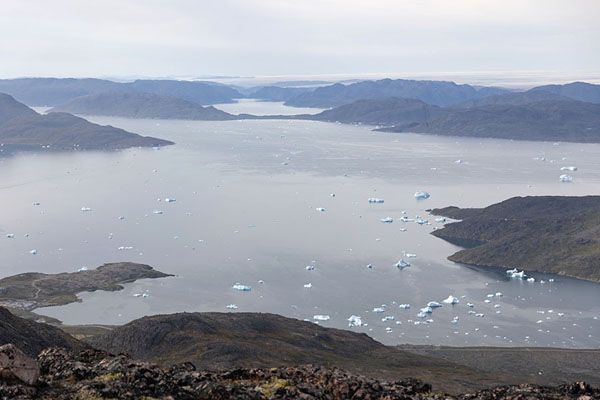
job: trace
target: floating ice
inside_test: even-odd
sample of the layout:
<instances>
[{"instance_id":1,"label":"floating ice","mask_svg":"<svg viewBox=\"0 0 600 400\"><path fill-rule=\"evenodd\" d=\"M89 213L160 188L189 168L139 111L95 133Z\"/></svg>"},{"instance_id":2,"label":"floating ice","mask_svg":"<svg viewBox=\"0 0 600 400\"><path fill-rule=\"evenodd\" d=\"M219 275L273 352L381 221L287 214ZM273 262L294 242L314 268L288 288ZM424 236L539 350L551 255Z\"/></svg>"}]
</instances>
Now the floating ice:
<instances>
[{"instance_id":1,"label":"floating ice","mask_svg":"<svg viewBox=\"0 0 600 400\"><path fill-rule=\"evenodd\" d=\"M411 264L403 259L401 259L394 265L398 268L402 270L402 269L410 266Z\"/></svg>"},{"instance_id":2,"label":"floating ice","mask_svg":"<svg viewBox=\"0 0 600 400\"><path fill-rule=\"evenodd\" d=\"M442 301L445 303L450 304L457 304L459 303L459 299L451 295L449 297Z\"/></svg>"},{"instance_id":3,"label":"floating ice","mask_svg":"<svg viewBox=\"0 0 600 400\"><path fill-rule=\"evenodd\" d=\"M384 199L374 198L369 198L368 201L370 203L377 203L379 204L384 203Z\"/></svg>"},{"instance_id":4,"label":"floating ice","mask_svg":"<svg viewBox=\"0 0 600 400\"><path fill-rule=\"evenodd\" d=\"M15 237L14 234L7 234L6 237L10 239L14 238Z\"/></svg>"},{"instance_id":5,"label":"floating ice","mask_svg":"<svg viewBox=\"0 0 600 400\"><path fill-rule=\"evenodd\" d=\"M92 211L91 208L87 207L81 207L81 211L84 212L88 212Z\"/></svg>"},{"instance_id":6,"label":"floating ice","mask_svg":"<svg viewBox=\"0 0 600 400\"><path fill-rule=\"evenodd\" d=\"M119 216L118 218L119 220L123 220L126 218L123 216Z\"/></svg>"},{"instance_id":7,"label":"floating ice","mask_svg":"<svg viewBox=\"0 0 600 400\"><path fill-rule=\"evenodd\" d=\"M559 178L560 182L573 182L573 177L569 175L565 174L562 175L561 174Z\"/></svg>"},{"instance_id":8,"label":"floating ice","mask_svg":"<svg viewBox=\"0 0 600 400\"><path fill-rule=\"evenodd\" d=\"M531 277L529 277L528 279L527 277L527 282L535 282L535 278Z\"/></svg>"},{"instance_id":9,"label":"floating ice","mask_svg":"<svg viewBox=\"0 0 600 400\"><path fill-rule=\"evenodd\" d=\"M170 198L165 198L165 202L172 203L172 202L176 202L176 199Z\"/></svg>"},{"instance_id":10,"label":"floating ice","mask_svg":"<svg viewBox=\"0 0 600 400\"><path fill-rule=\"evenodd\" d=\"M257 283L262 284L264 284L264 280L261 279L257 281Z\"/></svg>"},{"instance_id":11,"label":"floating ice","mask_svg":"<svg viewBox=\"0 0 600 400\"><path fill-rule=\"evenodd\" d=\"M393 221L394 220L390 217L385 217L387 218L383 218L379 220L383 223L392 223Z\"/></svg>"},{"instance_id":12,"label":"floating ice","mask_svg":"<svg viewBox=\"0 0 600 400\"><path fill-rule=\"evenodd\" d=\"M140 297L143 295L140 293L137 293L133 294L133 297Z\"/></svg>"},{"instance_id":13,"label":"floating ice","mask_svg":"<svg viewBox=\"0 0 600 400\"><path fill-rule=\"evenodd\" d=\"M434 301L430 301L427 305L429 307L434 308L443 307L441 306L443 305L438 302Z\"/></svg>"},{"instance_id":14,"label":"floating ice","mask_svg":"<svg viewBox=\"0 0 600 400\"><path fill-rule=\"evenodd\" d=\"M30 254L35 255L38 253L37 250L34 249L30 251Z\"/></svg>"},{"instance_id":15,"label":"floating ice","mask_svg":"<svg viewBox=\"0 0 600 400\"><path fill-rule=\"evenodd\" d=\"M410 304L401 304L400 303L399 308L404 309L408 309L410 308Z\"/></svg>"},{"instance_id":16,"label":"floating ice","mask_svg":"<svg viewBox=\"0 0 600 400\"><path fill-rule=\"evenodd\" d=\"M473 308L474 306L474 304L472 303L467 303L467 307Z\"/></svg>"},{"instance_id":17,"label":"floating ice","mask_svg":"<svg viewBox=\"0 0 600 400\"><path fill-rule=\"evenodd\" d=\"M34 202L33 205L35 206L39 206L40 204L40 202Z\"/></svg>"},{"instance_id":18,"label":"floating ice","mask_svg":"<svg viewBox=\"0 0 600 400\"><path fill-rule=\"evenodd\" d=\"M482 313L476 313L475 315L476 317L480 317L483 318L484 316L484 314Z\"/></svg>"},{"instance_id":19,"label":"floating ice","mask_svg":"<svg viewBox=\"0 0 600 400\"><path fill-rule=\"evenodd\" d=\"M441 218L437 218L436 217L435 222L441 223L446 222L446 218L442 217Z\"/></svg>"},{"instance_id":20,"label":"floating ice","mask_svg":"<svg viewBox=\"0 0 600 400\"><path fill-rule=\"evenodd\" d=\"M412 253L408 253L405 251L403 251L403 255L408 258L416 258L417 256L417 255Z\"/></svg>"},{"instance_id":21,"label":"floating ice","mask_svg":"<svg viewBox=\"0 0 600 400\"><path fill-rule=\"evenodd\" d=\"M430 197L430 194L427 192L419 190L418 190L414 193L414 197L417 199L426 199Z\"/></svg>"},{"instance_id":22,"label":"floating ice","mask_svg":"<svg viewBox=\"0 0 600 400\"><path fill-rule=\"evenodd\" d=\"M330 320L330 316L328 315L314 315L313 318L314 320L321 321L326 321Z\"/></svg>"},{"instance_id":23,"label":"floating ice","mask_svg":"<svg viewBox=\"0 0 600 400\"><path fill-rule=\"evenodd\" d=\"M428 314L421 312L417 314L417 317L422 318L426 318Z\"/></svg>"},{"instance_id":24,"label":"floating ice","mask_svg":"<svg viewBox=\"0 0 600 400\"><path fill-rule=\"evenodd\" d=\"M160 210L155 210L154 209L153 214L155 214L159 215L164 214L164 212Z\"/></svg>"},{"instance_id":25,"label":"floating ice","mask_svg":"<svg viewBox=\"0 0 600 400\"><path fill-rule=\"evenodd\" d=\"M372 269L374 267L373 264L369 264L368 263L367 268Z\"/></svg>"},{"instance_id":26,"label":"floating ice","mask_svg":"<svg viewBox=\"0 0 600 400\"><path fill-rule=\"evenodd\" d=\"M308 265L304 268L307 270L311 271L315 269L315 266L313 265Z\"/></svg>"},{"instance_id":27,"label":"floating ice","mask_svg":"<svg viewBox=\"0 0 600 400\"><path fill-rule=\"evenodd\" d=\"M373 312L377 313L381 313L385 312L385 309L381 307L377 307L373 309Z\"/></svg>"},{"instance_id":28,"label":"floating ice","mask_svg":"<svg viewBox=\"0 0 600 400\"><path fill-rule=\"evenodd\" d=\"M88 270L88 267L84 266L83 266L76 271L78 272L83 272Z\"/></svg>"},{"instance_id":29,"label":"floating ice","mask_svg":"<svg viewBox=\"0 0 600 400\"><path fill-rule=\"evenodd\" d=\"M364 325L362 320L360 316L352 315L347 319L349 322L349 327L355 327L362 326Z\"/></svg>"},{"instance_id":30,"label":"floating ice","mask_svg":"<svg viewBox=\"0 0 600 400\"><path fill-rule=\"evenodd\" d=\"M243 285L239 283L235 283L237 284L233 285L233 289L240 291L249 291L251 290L251 286Z\"/></svg>"},{"instance_id":31,"label":"floating ice","mask_svg":"<svg viewBox=\"0 0 600 400\"><path fill-rule=\"evenodd\" d=\"M305 287L303 288L308 288L308 289L312 288L312 283L308 283L303 285Z\"/></svg>"},{"instance_id":32,"label":"floating ice","mask_svg":"<svg viewBox=\"0 0 600 400\"><path fill-rule=\"evenodd\" d=\"M228 309L238 309L239 307L237 305L233 304L230 304L225 307Z\"/></svg>"},{"instance_id":33,"label":"floating ice","mask_svg":"<svg viewBox=\"0 0 600 400\"><path fill-rule=\"evenodd\" d=\"M395 317L393 316L386 316L380 320L383 322L394 321L395 319Z\"/></svg>"},{"instance_id":34,"label":"floating ice","mask_svg":"<svg viewBox=\"0 0 600 400\"><path fill-rule=\"evenodd\" d=\"M578 170L578 168L574 166L565 166L567 167L563 167L559 170L564 171L571 171L573 172Z\"/></svg>"},{"instance_id":35,"label":"floating ice","mask_svg":"<svg viewBox=\"0 0 600 400\"><path fill-rule=\"evenodd\" d=\"M422 308L420 310L421 313L426 313L428 314L433 312L433 308L429 306Z\"/></svg>"}]
</instances>

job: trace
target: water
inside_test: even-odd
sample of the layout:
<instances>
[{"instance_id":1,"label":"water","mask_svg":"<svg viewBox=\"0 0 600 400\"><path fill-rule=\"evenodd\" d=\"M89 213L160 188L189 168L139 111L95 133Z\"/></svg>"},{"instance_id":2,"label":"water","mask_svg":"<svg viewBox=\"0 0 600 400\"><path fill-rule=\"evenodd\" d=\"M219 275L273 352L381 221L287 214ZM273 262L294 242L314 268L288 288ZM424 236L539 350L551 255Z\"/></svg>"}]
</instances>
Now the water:
<instances>
[{"instance_id":1,"label":"water","mask_svg":"<svg viewBox=\"0 0 600 400\"><path fill-rule=\"evenodd\" d=\"M404 210L410 218L419 215L433 222L426 209L451 205L481 207L518 195L600 195L600 146L592 144L542 143L443 137L373 132L367 127L303 121L165 121L94 117L92 121L175 141L177 145L157 150L137 149L115 152L37 153L0 159L0 232L1 276L7 276L26 271L61 272L118 261L143 262L176 277L125 284L124 291L81 293L82 303L36 310L69 323L121 324L144 315L185 311L226 311L227 304L236 304L240 311L263 311L307 320L320 313L332 317L321 325L348 329L347 317L358 314L368 326L353 328L387 344L410 343L456 345L528 345L596 348L600 347L600 291L597 283L533 273L536 283L507 279L503 272L460 266L445 259L459 248L429 234L438 223L422 226L397 220ZM420 308L432 300L441 301L451 294L460 298L460 304L435 310L430 325L413 325ZM559 183L560 166L577 165L574 183ZM418 255L402 272L394 266L404 251ZM427 190L432 197L423 201L414 200L414 190ZM237 282L252 286L251 292L238 292L231 287ZM501 292L505 295L485 304L486 294ZM469 301L484 318L467 315ZM368 197L384 198L385 204L368 204ZM390 216L396 221L383 225L379 219ZM382 315L372 311L383 304L387 305ZM397 308L400 303L411 303L409 311ZM381 322L382 317L392 315L396 321ZM132 297L147 291L148 298ZM6 239L6 233L15 233L15 239Z\"/></svg>"}]
</instances>

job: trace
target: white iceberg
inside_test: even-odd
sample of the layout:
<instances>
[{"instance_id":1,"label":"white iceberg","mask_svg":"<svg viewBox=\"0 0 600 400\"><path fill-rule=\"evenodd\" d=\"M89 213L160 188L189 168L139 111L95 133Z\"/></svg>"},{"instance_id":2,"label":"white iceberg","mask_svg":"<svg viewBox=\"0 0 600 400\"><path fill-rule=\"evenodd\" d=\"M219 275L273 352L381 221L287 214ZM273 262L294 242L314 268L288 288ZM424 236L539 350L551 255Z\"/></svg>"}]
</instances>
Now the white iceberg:
<instances>
[{"instance_id":1,"label":"white iceberg","mask_svg":"<svg viewBox=\"0 0 600 400\"><path fill-rule=\"evenodd\" d=\"M563 167L559 170L564 171L571 171L573 172L578 170L578 168L574 166L565 166L567 167Z\"/></svg>"},{"instance_id":2,"label":"white iceberg","mask_svg":"<svg viewBox=\"0 0 600 400\"><path fill-rule=\"evenodd\" d=\"M356 327L363 326L364 324L360 316L352 315L347 319L349 322L349 327Z\"/></svg>"},{"instance_id":3,"label":"white iceberg","mask_svg":"<svg viewBox=\"0 0 600 400\"><path fill-rule=\"evenodd\" d=\"M87 207L81 207L81 211L84 212L88 212L92 211L91 208Z\"/></svg>"},{"instance_id":4,"label":"white iceberg","mask_svg":"<svg viewBox=\"0 0 600 400\"><path fill-rule=\"evenodd\" d=\"M383 218L379 220L383 223L392 223L393 221L394 220L390 217L385 217L387 218Z\"/></svg>"},{"instance_id":5,"label":"white iceberg","mask_svg":"<svg viewBox=\"0 0 600 400\"><path fill-rule=\"evenodd\" d=\"M381 313L385 312L385 309L381 307L377 307L373 309L373 312L377 313Z\"/></svg>"},{"instance_id":6,"label":"white iceberg","mask_svg":"<svg viewBox=\"0 0 600 400\"><path fill-rule=\"evenodd\" d=\"M330 316L328 315L314 315L313 318L314 320L321 321L326 321L330 320Z\"/></svg>"},{"instance_id":7,"label":"white iceberg","mask_svg":"<svg viewBox=\"0 0 600 400\"><path fill-rule=\"evenodd\" d=\"M312 288L312 283L308 283L303 285L305 287L303 288L308 288L308 289Z\"/></svg>"},{"instance_id":8,"label":"white iceberg","mask_svg":"<svg viewBox=\"0 0 600 400\"><path fill-rule=\"evenodd\" d=\"M239 283L235 283L237 284L233 285L233 289L240 291L249 291L251 290L251 286L243 285Z\"/></svg>"},{"instance_id":9,"label":"white iceberg","mask_svg":"<svg viewBox=\"0 0 600 400\"><path fill-rule=\"evenodd\" d=\"M171 203L176 201L176 199L170 198L165 198L165 202Z\"/></svg>"},{"instance_id":10,"label":"white iceberg","mask_svg":"<svg viewBox=\"0 0 600 400\"><path fill-rule=\"evenodd\" d=\"M368 263L367 268L371 269L375 266L373 264L369 264Z\"/></svg>"},{"instance_id":11,"label":"white iceberg","mask_svg":"<svg viewBox=\"0 0 600 400\"><path fill-rule=\"evenodd\" d=\"M399 308L404 309L408 309L410 308L410 304L401 304L400 303Z\"/></svg>"},{"instance_id":12,"label":"white iceberg","mask_svg":"<svg viewBox=\"0 0 600 400\"><path fill-rule=\"evenodd\" d=\"M315 266L311 265L307 265L305 268L305 269L310 271L315 269Z\"/></svg>"},{"instance_id":13,"label":"white iceberg","mask_svg":"<svg viewBox=\"0 0 600 400\"><path fill-rule=\"evenodd\" d=\"M442 304L439 303L435 301L430 301L427 305L428 307L435 308L442 307Z\"/></svg>"},{"instance_id":14,"label":"white iceberg","mask_svg":"<svg viewBox=\"0 0 600 400\"><path fill-rule=\"evenodd\" d=\"M414 197L417 199L426 199L430 197L430 194L427 192L419 190L418 190L414 193Z\"/></svg>"},{"instance_id":15,"label":"white iceberg","mask_svg":"<svg viewBox=\"0 0 600 400\"><path fill-rule=\"evenodd\" d=\"M565 174L562 175L561 174L559 178L560 182L573 182L573 177L569 175Z\"/></svg>"},{"instance_id":16,"label":"white iceberg","mask_svg":"<svg viewBox=\"0 0 600 400\"><path fill-rule=\"evenodd\" d=\"M316 208L316 211L323 212L327 211L324 209L326 208L323 208L319 207L321 208Z\"/></svg>"},{"instance_id":17,"label":"white iceberg","mask_svg":"<svg viewBox=\"0 0 600 400\"><path fill-rule=\"evenodd\" d=\"M15 237L14 234L7 234L6 237L10 239L14 238Z\"/></svg>"},{"instance_id":18,"label":"white iceberg","mask_svg":"<svg viewBox=\"0 0 600 400\"><path fill-rule=\"evenodd\" d=\"M448 295L450 296L442 301L447 304L453 304L451 305L457 304L459 303L459 299L451 295Z\"/></svg>"},{"instance_id":19,"label":"white iceberg","mask_svg":"<svg viewBox=\"0 0 600 400\"><path fill-rule=\"evenodd\" d=\"M30 254L35 255L38 253L37 250L34 249L30 251Z\"/></svg>"},{"instance_id":20,"label":"white iceberg","mask_svg":"<svg viewBox=\"0 0 600 400\"><path fill-rule=\"evenodd\" d=\"M421 307L420 312L429 314L433 312L433 311L432 307L427 306L427 307L422 308Z\"/></svg>"},{"instance_id":21,"label":"white iceberg","mask_svg":"<svg viewBox=\"0 0 600 400\"><path fill-rule=\"evenodd\" d=\"M230 304L225 307L228 309L238 309L238 306L234 304Z\"/></svg>"},{"instance_id":22,"label":"white iceberg","mask_svg":"<svg viewBox=\"0 0 600 400\"><path fill-rule=\"evenodd\" d=\"M380 320L383 322L394 321L395 319L395 317L393 316L386 316Z\"/></svg>"},{"instance_id":23,"label":"white iceberg","mask_svg":"<svg viewBox=\"0 0 600 400\"><path fill-rule=\"evenodd\" d=\"M164 212L160 210L155 210L154 209L153 214L159 215L164 214Z\"/></svg>"},{"instance_id":24,"label":"white iceberg","mask_svg":"<svg viewBox=\"0 0 600 400\"><path fill-rule=\"evenodd\" d=\"M398 268L402 270L403 269L410 266L411 264L403 259L401 259L394 265Z\"/></svg>"}]
</instances>

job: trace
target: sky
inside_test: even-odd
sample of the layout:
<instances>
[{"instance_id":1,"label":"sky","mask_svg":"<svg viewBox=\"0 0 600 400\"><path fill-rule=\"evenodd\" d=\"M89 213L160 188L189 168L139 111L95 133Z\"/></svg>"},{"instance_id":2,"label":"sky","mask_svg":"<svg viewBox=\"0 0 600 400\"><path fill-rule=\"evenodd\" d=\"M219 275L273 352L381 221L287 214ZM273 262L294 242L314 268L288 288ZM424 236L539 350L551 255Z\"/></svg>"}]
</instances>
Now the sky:
<instances>
[{"instance_id":1,"label":"sky","mask_svg":"<svg viewBox=\"0 0 600 400\"><path fill-rule=\"evenodd\" d=\"M455 72L543 72L576 75L600 70L600 0L268 0L0 0L0 78L32 76L81 77L178 77L304 75L427 74Z\"/></svg>"}]
</instances>

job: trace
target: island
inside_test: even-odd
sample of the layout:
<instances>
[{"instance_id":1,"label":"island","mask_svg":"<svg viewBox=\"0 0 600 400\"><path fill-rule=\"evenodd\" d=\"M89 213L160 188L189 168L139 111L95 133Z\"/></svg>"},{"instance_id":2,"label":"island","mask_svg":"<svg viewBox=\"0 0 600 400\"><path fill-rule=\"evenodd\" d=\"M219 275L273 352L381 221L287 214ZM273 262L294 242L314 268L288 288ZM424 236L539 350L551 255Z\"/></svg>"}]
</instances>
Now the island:
<instances>
[{"instance_id":1,"label":"island","mask_svg":"<svg viewBox=\"0 0 600 400\"><path fill-rule=\"evenodd\" d=\"M432 234L449 242L465 248L448 257L452 261L463 264L550 273L600 282L600 196L567 197L563 196L529 196L512 198L485 208L467 208L449 207L430 210L431 214L456 219L461 221L447 224L441 229L433 231Z\"/></svg>"},{"instance_id":2,"label":"island","mask_svg":"<svg viewBox=\"0 0 600 400\"><path fill-rule=\"evenodd\" d=\"M95 269L78 271L69 273L48 274L32 272L24 273L0 279L0 306L28 311L43 307L63 305L80 301L76 296L79 292L100 290L109 291L123 290L122 284L148 278L152 279L173 276L154 270L151 266L127 262L105 264Z\"/></svg>"},{"instance_id":3,"label":"island","mask_svg":"<svg viewBox=\"0 0 600 400\"><path fill-rule=\"evenodd\" d=\"M227 120L238 119L234 116L211 106L204 107L194 102L174 97L140 92L108 92L78 97L49 110L50 113L57 112L66 112L74 114L110 116L133 118L162 119L209 120Z\"/></svg>"},{"instance_id":4,"label":"island","mask_svg":"<svg viewBox=\"0 0 600 400\"><path fill-rule=\"evenodd\" d=\"M0 140L3 152L9 153L13 150L114 150L135 147L155 147L171 145L171 141L150 137L146 137L110 126L101 126L67 113L60 112L43 115L18 102L11 96L0 93Z\"/></svg>"}]
</instances>

